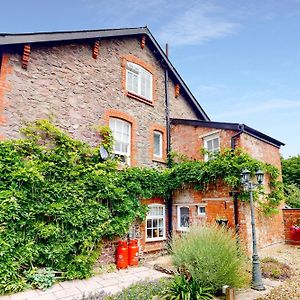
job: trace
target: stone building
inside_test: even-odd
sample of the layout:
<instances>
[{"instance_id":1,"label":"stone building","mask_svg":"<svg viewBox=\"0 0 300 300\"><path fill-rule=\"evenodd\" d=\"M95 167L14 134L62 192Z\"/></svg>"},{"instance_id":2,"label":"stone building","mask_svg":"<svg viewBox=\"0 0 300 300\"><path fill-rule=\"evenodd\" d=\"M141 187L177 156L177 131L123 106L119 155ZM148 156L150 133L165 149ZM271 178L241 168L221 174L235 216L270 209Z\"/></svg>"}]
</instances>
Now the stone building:
<instances>
[{"instance_id":1,"label":"stone building","mask_svg":"<svg viewBox=\"0 0 300 300\"><path fill-rule=\"evenodd\" d=\"M92 129L94 125L110 125L115 138L114 152L122 158L126 164L153 167L166 165L167 152L171 149L185 154L192 158L203 159L197 152L202 147L212 149L232 146L233 135L237 135L236 142L254 157L280 167L279 149L282 143L246 126L241 129L238 124L212 122L193 95L147 27L140 28L84 31L36 33L26 34L0 34L0 139L19 138L19 130L26 122L44 118L51 118L55 124L76 138L93 145L99 144L99 138ZM150 207L146 222L140 226L142 247L144 251L158 250L162 248L167 237L168 228L178 231L185 230L178 225L181 214L189 217L190 221L197 218L212 221L220 214L227 216L230 226L239 225L241 233L248 239L250 232L248 207L240 205L238 224L235 218L234 202L227 187L222 186L219 190L203 195L190 190L175 194L171 209L164 199L147 199L143 201ZM282 241L282 214L267 223L258 216L260 246Z\"/></svg>"}]
</instances>

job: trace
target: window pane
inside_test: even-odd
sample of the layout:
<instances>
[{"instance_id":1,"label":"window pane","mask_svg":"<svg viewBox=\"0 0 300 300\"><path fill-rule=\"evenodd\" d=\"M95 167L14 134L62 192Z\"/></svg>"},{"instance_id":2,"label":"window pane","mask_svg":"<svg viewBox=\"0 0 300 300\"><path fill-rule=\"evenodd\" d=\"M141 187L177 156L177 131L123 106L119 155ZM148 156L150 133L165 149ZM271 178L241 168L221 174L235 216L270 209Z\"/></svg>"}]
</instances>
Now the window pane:
<instances>
[{"instance_id":1,"label":"window pane","mask_svg":"<svg viewBox=\"0 0 300 300\"><path fill-rule=\"evenodd\" d=\"M189 208L187 207L181 207L180 210L180 227L189 227Z\"/></svg>"},{"instance_id":2,"label":"window pane","mask_svg":"<svg viewBox=\"0 0 300 300\"><path fill-rule=\"evenodd\" d=\"M219 148L219 139L217 138L216 137L213 141L213 148L214 150L218 150Z\"/></svg>"},{"instance_id":3,"label":"window pane","mask_svg":"<svg viewBox=\"0 0 300 300\"><path fill-rule=\"evenodd\" d=\"M113 150L115 154L125 155L125 156L129 157L130 155L130 133L131 127L130 123L127 122L119 119L113 118L111 118L109 123L114 139L114 145Z\"/></svg>"},{"instance_id":4,"label":"window pane","mask_svg":"<svg viewBox=\"0 0 300 300\"><path fill-rule=\"evenodd\" d=\"M199 213L201 214L205 214L205 207L199 207Z\"/></svg>"},{"instance_id":5,"label":"window pane","mask_svg":"<svg viewBox=\"0 0 300 300\"><path fill-rule=\"evenodd\" d=\"M212 150L212 140L208 140L207 143L207 150L210 151Z\"/></svg>"},{"instance_id":6,"label":"window pane","mask_svg":"<svg viewBox=\"0 0 300 300\"><path fill-rule=\"evenodd\" d=\"M126 78L126 88L130 91L147 99L152 100L152 74L140 66L136 64L129 62L127 63Z\"/></svg>"},{"instance_id":7,"label":"window pane","mask_svg":"<svg viewBox=\"0 0 300 300\"><path fill-rule=\"evenodd\" d=\"M146 231L147 239L164 238L165 234L165 227L164 206L160 205L151 205L150 207L149 205L149 210L147 215L146 226Z\"/></svg>"},{"instance_id":8,"label":"window pane","mask_svg":"<svg viewBox=\"0 0 300 300\"><path fill-rule=\"evenodd\" d=\"M147 238L152 238L153 237L152 234L152 229L147 229Z\"/></svg>"},{"instance_id":9,"label":"window pane","mask_svg":"<svg viewBox=\"0 0 300 300\"><path fill-rule=\"evenodd\" d=\"M160 157L162 157L162 134L159 132L155 131L154 134L154 155Z\"/></svg>"}]
</instances>

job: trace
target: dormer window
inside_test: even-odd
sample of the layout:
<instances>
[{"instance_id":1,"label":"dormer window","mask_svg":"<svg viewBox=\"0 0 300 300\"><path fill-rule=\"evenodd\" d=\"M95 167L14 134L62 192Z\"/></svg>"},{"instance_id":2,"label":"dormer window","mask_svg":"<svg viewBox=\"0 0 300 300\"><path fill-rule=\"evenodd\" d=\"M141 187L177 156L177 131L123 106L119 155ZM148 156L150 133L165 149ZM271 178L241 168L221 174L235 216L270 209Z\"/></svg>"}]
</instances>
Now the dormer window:
<instances>
[{"instance_id":1,"label":"dormer window","mask_svg":"<svg viewBox=\"0 0 300 300\"><path fill-rule=\"evenodd\" d=\"M207 152L206 154L205 152L204 160L207 161L213 158L214 154L218 153L220 150L220 139L219 134L211 134L213 135L206 136L204 139L204 148Z\"/></svg>"},{"instance_id":2,"label":"dormer window","mask_svg":"<svg viewBox=\"0 0 300 300\"><path fill-rule=\"evenodd\" d=\"M126 87L127 91L151 102L152 100L152 85L153 77L151 73L139 65L136 64L131 62L127 62L126 69Z\"/></svg>"}]
</instances>

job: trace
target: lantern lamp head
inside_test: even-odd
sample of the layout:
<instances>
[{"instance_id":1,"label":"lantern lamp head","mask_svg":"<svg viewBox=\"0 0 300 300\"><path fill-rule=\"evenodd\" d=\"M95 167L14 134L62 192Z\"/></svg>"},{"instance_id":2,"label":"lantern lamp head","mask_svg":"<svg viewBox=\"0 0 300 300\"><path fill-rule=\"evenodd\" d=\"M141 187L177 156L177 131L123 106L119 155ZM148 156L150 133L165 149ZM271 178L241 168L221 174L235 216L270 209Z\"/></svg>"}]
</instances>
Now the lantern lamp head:
<instances>
[{"instance_id":1,"label":"lantern lamp head","mask_svg":"<svg viewBox=\"0 0 300 300\"><path fill-rule=\"evenodd\" d=\"M258 184L261 185L263 182L264 176L264 172L263 174L262 170L259 169L256 173L256 176Z\"/></svg>"},{"instance_id":2,"label":"lantern lamp head","mask_svg":"<svg viewBox=\"0 0 300 300\"><path fill-rule=\"evenodd\" d=\"M244 184L249 182L250 180L250 171L246 169L241 173L242 184L243 182Z\"/></svg>"}]
</instances>

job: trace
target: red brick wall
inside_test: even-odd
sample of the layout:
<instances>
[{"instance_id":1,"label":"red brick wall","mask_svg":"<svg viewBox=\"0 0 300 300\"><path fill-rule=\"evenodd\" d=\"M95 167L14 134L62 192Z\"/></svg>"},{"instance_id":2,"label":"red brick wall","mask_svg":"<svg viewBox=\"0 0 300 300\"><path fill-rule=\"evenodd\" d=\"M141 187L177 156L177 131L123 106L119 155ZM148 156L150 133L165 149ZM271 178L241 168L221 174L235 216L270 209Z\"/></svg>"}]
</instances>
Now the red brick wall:
<instances>
[{"instance_id":1,"label":"red brick wall","mask_svg":"<svg viewBox=\"0 0 300 300\"><path fill-rule=\"evenodd\" d=\"M193 191L179 191L174 194L174 206L182 203L188 203L193 207L200 203L206 203L206 216L205 221L214 223L217 217L227 217L229 227L234 227L234 220L233 199L229 197L230 189L220 181L216 185L212 185L205 193ZM220 137L221 148L231 148L231 137L237 133L236 131L226 130L222 130L214 128L199 127L181 124L172 126L172 150L186 155L192 159L203 159L200 149L203 148L203 138L208 134L216 132ZM262 248L275 243L283 242L283 216L281 210L283 202L279 208L279 213L268 217L263 214L258 205L255 205L257 241L258 239L258 247ZM278 148L246 134L242 134L236 141L237 147L242 148L253 157L257 159L275 166L281 171L280 154ZM240 236L247 246L250 252L252 248L252 242L250 208L249 203L244 203L239 201L238 208L239 230ZM173 225L177 227L176 208L174 207L173 212ZM195 214L191 212L190 219L195 222L199 221L199 217L195 216ZM268 178L265 179L266 192L270 191L267 187Z\"/></svg>"},{"instance_id":2,"label":"red brick wall","mask_svg":"<svg viewBox=\"0 0 300 300\"><path fill-rule=\"evenodd\" d=\"M295 241L292 237L290 228L291 226L295 226L299 221L300 223L300 209L283 209L284 229L284 234L286 243L300 245L300 241Z\"/></svg>"},{"instance_id":3,"label":"red brick wall","mask_svg":"<svg viewBox=\"0 0 300 300\"><path fill-rule=\"evenodd\" d=\"M215 128L199 127L187 125L182 125L172 125L171 130L172 150L176 152L182 153L186 155L192 159L198 159L202 160L203 156L200 150L204 147L203 142L203 137L211 133L216 132L220 135L221 148L230 148L231 144L231 137L237 132L229 130L220 130Z\"/></svg>"}]
</instances>

